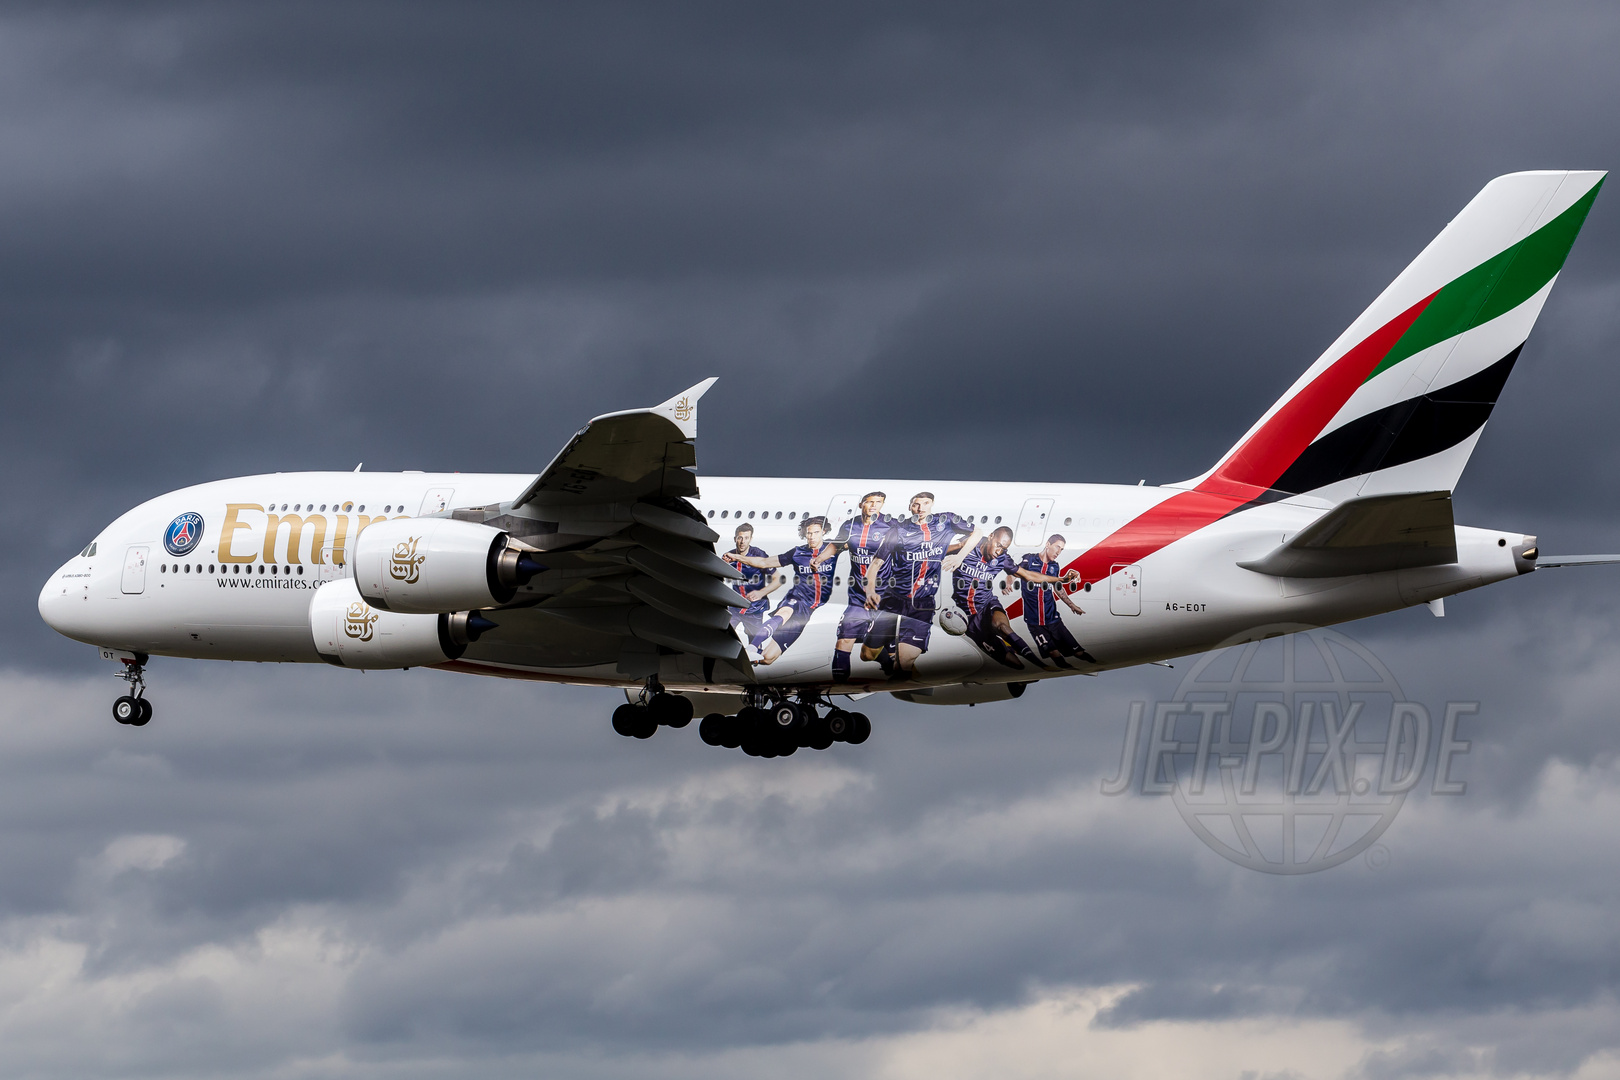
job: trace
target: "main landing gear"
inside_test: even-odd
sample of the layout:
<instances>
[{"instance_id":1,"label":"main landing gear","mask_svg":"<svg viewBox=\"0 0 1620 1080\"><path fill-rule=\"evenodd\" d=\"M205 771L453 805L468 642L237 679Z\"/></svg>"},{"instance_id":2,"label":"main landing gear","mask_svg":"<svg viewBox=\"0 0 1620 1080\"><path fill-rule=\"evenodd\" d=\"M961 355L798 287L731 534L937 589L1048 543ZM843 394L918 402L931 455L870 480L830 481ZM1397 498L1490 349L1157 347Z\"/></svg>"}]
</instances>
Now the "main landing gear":
<instances>
[{"instance_id":1,"label":"main landing gear","mask_svg":"<svg viewBox=\"0 0 1620 1080\"><path fill-rule=\"evenodd\" d=\"M826 750L836 741L859 745L871 735L871 723L864 714L829 706L815 692L801 692L796 703L781 691L765 691L751 696L750 704L733 717L711 712L700 724L699 735L708 745L742 749L749 756L768 757L790 756L800 748Z\"/></svg>"},{"instance_id":2,"label":"main landing gear","mask_svg":"<svg viewBox=\"0 0 1620 1080\"><path fill-rule=\"evenodd\" d=\"M707 745L741 749L750 756L769 757L789 756L801 748L825 750L835 742L862 744L871 734L871 724L865 715L830 706L815 691L801 691L794 701L784 689L751 690L748 705L732 717L715 712L703 717L698 734ZM623 704L613 713L613 727L620 735L642 739L651 738L661 726L680 728L689 725L693 715L692 702L683 696L666 692L656 680L649 680L636 701Z\"/></svg>"},{"instance_id":3,"label":"main landing gear","mask_svg":"<svg viewBox=\"0 0 1620 1080\"><path fill-rule=\"evenodd\" d=\"M123 670L116 673L118 678L123 679L129 685L130 693L116 698L113 707L113 716L118 723L133 726L145 726L152 718L153 706L145 696L144 669L148 656L138 652L133 658L123 660Z\"/></svg>"},{"instance_id":4,"label":"main landing gear","mask_svg":"<svg viewBox=\"0 0 1620 1080\"><path fill-rule=\"evenodd\" d=\"M628 702L614 711L612 722L615 731L624 736L645 739L653 736L661 725L680 729L689 724L693 716L693 706L689 698L667 692L655 679L649 679L636 702Z\"/></svg>"}]
</instances>

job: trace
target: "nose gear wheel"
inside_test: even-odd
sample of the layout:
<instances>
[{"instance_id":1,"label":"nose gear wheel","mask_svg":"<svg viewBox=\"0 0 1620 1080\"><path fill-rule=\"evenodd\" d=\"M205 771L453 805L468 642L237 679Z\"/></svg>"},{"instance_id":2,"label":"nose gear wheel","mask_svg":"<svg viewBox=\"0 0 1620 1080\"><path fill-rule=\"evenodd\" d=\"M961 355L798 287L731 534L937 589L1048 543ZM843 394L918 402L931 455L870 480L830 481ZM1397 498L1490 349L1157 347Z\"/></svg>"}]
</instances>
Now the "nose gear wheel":
<instances>
[{"instance_id":1,"label":"nose gear wheel","mask_svg":"<svg viewBox=\"0 0 1620 1080\"><path fill-rule=\"evenodd\" d=\"M117 678L124 680L129 685L130 693L118 697L113 704L113 716L117 722L124 725L140 727L149 723L153 715L153 704L144 696L145 690L144 671L148 656L143 653L136 653L133 658L123 660L123 669L115 673Z\"/></svg>"}]
</instances>

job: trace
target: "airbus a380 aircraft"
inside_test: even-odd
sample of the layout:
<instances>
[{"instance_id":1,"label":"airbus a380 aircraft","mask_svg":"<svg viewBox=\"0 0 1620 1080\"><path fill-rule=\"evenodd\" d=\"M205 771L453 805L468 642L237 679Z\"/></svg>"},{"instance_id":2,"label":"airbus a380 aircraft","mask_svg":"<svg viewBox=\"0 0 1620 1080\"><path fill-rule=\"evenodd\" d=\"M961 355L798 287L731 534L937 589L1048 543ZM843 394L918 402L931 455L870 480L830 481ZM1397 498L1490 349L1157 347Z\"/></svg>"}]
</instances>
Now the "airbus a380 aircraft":
<instances>
[{"instance_id":1,"label":"airbus a380 aircraft","mask_svg":"<svg viewBox=\"0 0 1620 1080\"><path fill-rule=\"evenodd\" d=\"M420 667L627 689L613 727L638 738L687 723L701 706L703 740L768 756L866 739L870 722L829 699L887 691L913 703L968 704L1018 697L1031 682L1153 662L1228 643L1360 618L1442 598L1537 569L1536 538L1509 530L1455 526L1450 495L1603 181L1601 172L1523 172L1494 179L1207 473L1161 488L1059 483L697 477L697 404L712 378L656 407L597 416L537 475L281 473L218 481L161 495L119 517L49 579L38 600L46 623L118 660L131 689L113 707L118 721L142 726L152 717L142 675L150 655L260 661L319 662L360 669ZM1541 558L1542 567L1620 557Z\"/></svg>"}]
</instances>

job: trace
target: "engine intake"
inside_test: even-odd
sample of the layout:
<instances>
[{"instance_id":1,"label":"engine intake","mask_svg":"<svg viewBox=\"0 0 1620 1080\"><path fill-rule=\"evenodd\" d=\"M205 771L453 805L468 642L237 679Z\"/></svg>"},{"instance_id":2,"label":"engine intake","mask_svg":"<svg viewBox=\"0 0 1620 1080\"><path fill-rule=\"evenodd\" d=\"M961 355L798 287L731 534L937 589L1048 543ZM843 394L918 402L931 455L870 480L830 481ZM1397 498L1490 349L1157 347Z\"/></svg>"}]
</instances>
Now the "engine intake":
<instances>
[{"instance_id":1,"label":"engine intake","mask_svg":"<svg viewBox=\"0 0 1620 1080\"><path fill-rule=\"evenodd\" d=\"M352 558L359 594L370 605L394 613L430 614L497 607L511 601L520 587L545 568L527 551L515 546L506 532L478 523L439 518L383 520L367 527L354 542Z\"/></svg>"}]
</instances>

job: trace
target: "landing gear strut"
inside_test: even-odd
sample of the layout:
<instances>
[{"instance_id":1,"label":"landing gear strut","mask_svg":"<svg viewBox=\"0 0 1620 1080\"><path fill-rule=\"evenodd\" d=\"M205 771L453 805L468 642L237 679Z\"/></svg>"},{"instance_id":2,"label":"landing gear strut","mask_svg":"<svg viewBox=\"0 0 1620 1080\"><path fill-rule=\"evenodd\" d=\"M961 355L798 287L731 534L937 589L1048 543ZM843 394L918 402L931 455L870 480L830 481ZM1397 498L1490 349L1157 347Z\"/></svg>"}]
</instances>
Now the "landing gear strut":
<instances>
[{"instance_id":1,"label":"landing gear strut","mask_svg":"<svg viewBox=\"0 0 1620 1080\"><path fill-rule=\"evenodd\" d=\"M689 724L693 716L693 707L689 698L667 692L655 678L649 678L636 702L628 702L614 711L612 723L615 731L624 736L644 739L652 737L660 726L680 728Z\"/></svg>"},{"instance_id":2,"label":"landing gear strut","mask_svg":"<svg viewBox=\"0 0 1620 1080\"><path fill-rule=\"evenodd\" d=\"M143 653L136 653L133 658L123 660L123 669L115 674L128 684L131 693L117 697L113 706L113 716L118 723L137 727L146 725L152 718L153 706L145 696L144 668L149 657Z\"/></svg>"}]
</instances>

